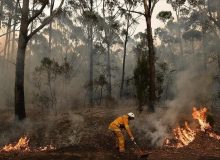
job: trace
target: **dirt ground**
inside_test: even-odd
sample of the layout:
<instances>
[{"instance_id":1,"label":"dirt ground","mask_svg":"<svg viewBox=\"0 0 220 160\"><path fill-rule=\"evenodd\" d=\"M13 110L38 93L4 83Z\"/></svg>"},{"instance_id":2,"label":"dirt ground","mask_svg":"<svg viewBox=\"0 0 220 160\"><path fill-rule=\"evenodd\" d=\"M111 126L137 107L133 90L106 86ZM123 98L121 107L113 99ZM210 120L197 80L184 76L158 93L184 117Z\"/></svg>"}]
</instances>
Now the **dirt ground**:
<instances>
[{"instance_id":1,"label":"dirt ground","mask_svg":"<svg viewBox=\"0 0 220 160\"><path fill-rule=\"evenodd\" d=\"M107 128L109 123L116 116L114 113L107 117L107 112L103 110L93 110L93 113L90 111L83 113L83 116L86 117L83 128L85 133L81 140L79 144L59 148L53 151L39 152L34 152L24 153L20 152L6 153L0 153L0 160L138 160L142 159L149 160L220 160L220 141L214 139L210 137L204 133L199 133L194 141L187 146L179 149L166 147L151 147L146 144L146 142L142 142L138 141L143 151L150 154L146 159L146 157L142 158L138 156L137 152L137 148L127 139L126 144L126 153L122 155L119 154L114 144L115 140L111 132ZM118 114L125 112L123 108ZM220 126L220 121L215 124Z\"/></svg>"}]
</instances>

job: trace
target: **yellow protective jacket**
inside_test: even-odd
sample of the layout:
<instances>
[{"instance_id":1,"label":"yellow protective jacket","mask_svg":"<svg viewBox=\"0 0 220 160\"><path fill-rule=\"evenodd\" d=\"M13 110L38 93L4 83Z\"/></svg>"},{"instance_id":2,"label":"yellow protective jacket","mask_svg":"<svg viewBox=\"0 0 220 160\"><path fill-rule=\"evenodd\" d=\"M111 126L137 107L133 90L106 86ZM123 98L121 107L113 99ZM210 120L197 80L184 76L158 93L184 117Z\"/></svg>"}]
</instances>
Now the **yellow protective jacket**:
<instances>
[{"instance_id":1,"label":"yellow protective jacket","mask_svg":"<svg viewBox=\"0 0 220 160\"><path fill-rule=\"evenodd\" d=\"M131 139L132 136L133 138L133 133L132 135L131 131L129 127L129 124L128 115L124 115L122 116L121 116L117 118L112 122L110 123L109 128L110 130L115 131L121 131L121 129L125 128L127 132Z\"/></svg>"}]
</instances>

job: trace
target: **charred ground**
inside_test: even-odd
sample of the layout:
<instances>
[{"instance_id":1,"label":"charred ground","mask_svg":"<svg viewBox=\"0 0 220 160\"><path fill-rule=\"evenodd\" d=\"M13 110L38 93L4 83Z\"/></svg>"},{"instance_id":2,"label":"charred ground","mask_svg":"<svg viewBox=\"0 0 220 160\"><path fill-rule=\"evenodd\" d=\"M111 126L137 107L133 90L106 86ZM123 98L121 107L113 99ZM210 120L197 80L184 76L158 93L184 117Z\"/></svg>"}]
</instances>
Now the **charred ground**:
<instances>
[{"instance_id":1,"label":"charred ground","mask_svg":"<svg viewBox=\"0 0 220 160\"><path fill-rule=\"evenodd\" d=\"M86 112L76 113L83 117L84 122L78 131L83 133L77 135L80 135L80 141L75 144L67 143L64 145L57 145L57 149L52 151L38 152L20 152L0 153L0 160L70 160L90 160L121 160L128 159L132 160L139 159L136 149L134 145L128 141L128 136L126 143L126 153L123 155L119 155L114 143L115 140L111 132L108 131L108 125L111 121L118 114L114 114L114 109L108 109L107 112L101 108L94 108L96 109L87 110ZM142 137L146 135L138 135L134 133L136 138L138 143L144 151L151 153L147 159L152 160L187 160L215 160L220 159L220 141L215 139L211 138L203 132L197 133L197 134L197 135L195 140L187 146L179 149L175 148L167 147L156 147L151 145L149 140L146 137L146 141L138 137ZM50 142L59 142L61 138L65 142L65 135L68 137L67 133L71 134L69 131L72 126L68 118L68 113L63 114L63 119L56 122L57 124L50 130L51 134L50 138L45 141L45 137L44 130L47 128L41 128L35 129L41 131L42 134L34 135L29 134L31 146L40 146ZM216 126L220 126L220 121L216 118ZM6 132L5 128L1 125L1 132L5 131ZM119 113L124 113L126 109L121 109ZM14 143L16 135L15 137L10 139ZM138 126L133 126L134 132ZM216 127L216 132L219 132L219 128ZM10 128L8 125L4 127ZM110 111L113 114L109 115Z\"/></svg>"}]
</instances>

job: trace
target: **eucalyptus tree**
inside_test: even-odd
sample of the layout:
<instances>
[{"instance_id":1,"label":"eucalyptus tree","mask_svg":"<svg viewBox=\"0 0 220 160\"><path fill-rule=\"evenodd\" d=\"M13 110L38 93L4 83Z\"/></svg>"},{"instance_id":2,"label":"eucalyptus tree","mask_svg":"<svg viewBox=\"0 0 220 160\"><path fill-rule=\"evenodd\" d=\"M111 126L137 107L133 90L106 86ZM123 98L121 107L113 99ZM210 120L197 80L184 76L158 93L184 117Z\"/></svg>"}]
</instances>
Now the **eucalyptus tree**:
<instances>
[{"instance_id":1,"label":"eucalyptus tree","mask_svg":"<svg viewBox=\"0 0 220 160\"><path fill-rule=\"evenodd\" d=\"M178 26L178 34L179 40L180 54L182 55L184 54L183 45L182 38L182 34L181 27L182 29L181 22L181 14L184 9L184 6L186 2L186 0L167 0L167 3L171 4L172 7L175 12Z\"/></svg>"},{"instance_id":2,"label":"eucalyptus tree","mask_svg":"<svg viewBox=\"0 0 220 160\"><path fill-rule=\"evenodd\" d=\"M85 38L84 41L82 43L86 45L88 56L89 65L88 66L89 74L88 83L86 86L88 87L89 99L89 105L92 106L94 105L94 53L94 45L96 44L94 44L97 38L96 34L97 35L100 29L99 26L101 19L102 19L96 9L98 9L97 8L96 4L100 1L98 0L79 0L75 1L71 0L68 0L68 2L76 15L76 19L80 24L81 26L79 27L83 28L82 35L83 33Z\"/></svg>"},{"instance_id":3,"label":"eucalyptus tree","mask_svg":"<svg viewBox=\"0 0 220 160\"><path fill-rule=\"evenodd\" d=\"M152 28L152 15L156 5L159 1L160 0L137 0L137 2L143 6L144 11L142 12L132 10L130 12L138 14L144 16L145 18L147 28L146 29L146 35L148 43L148 53L149 57L148 59L149 63L148 63L149 85L149 111L154 112L155 108L156 96L156 68L155 70L156 55L154 46L154 42Z\"/></svg>"},{"instance_id":4,"label":"eucalyptus tree","mask_svg":"<svg viewBox=\"0 0 220 160\"><path fill-rule=\"evenodd\" d=\"M118 44L120 44L121 40L119 34L120 36L119 30L120 32L120 25L121 25L118 19L118 18L120 14L119 9L117 9L119 2L117 1L103 1L103 3L105 2L105 4L103 6L103 18L104 22L103 25L102 23L104 32L103 43L106 44L107 51L106 58L106 64L107 82L107 95L110 99L112 96L112 72L111 60L112 62L111 54L113 45Z\"/></svg>"},{"instance_id":5,"label":"eucalyptus tree","mask_svg":"<svg viewBox=\"0 0 220 160\"><path fill-rule=\"evenodd\" d=\"M3 15L3 11L5 3L5 0L2 0L0 3L0 28L2 28L2 23Z\"/></svg>"},{"instance_id":6,"label":"eucalyptus tree","mask_svg":"<svg viewBox=\"0 0 220 160\"><path fill-rule=\"evenodd\" d=\"M28 31L31 23L37 19L40 15L44 13L46 7L49 3L49 0L42 0L34 1L39 4L39 10L34 14L31 16L29 16L30 8L30 4L31 0L22 0L22 5L20 4L18 5L22 6L21 11L20 28L19 32L18 45L17 56L16 60L15 89L15 116L20 120L22 120L26 118L25 105L24 84L24 72L25 60L25 56L27 45L31 38L36 34L50 22L60 11L64 2L64 0L60 1L60 3L57 9L53 11L53 14L45 18L33 31L29 33Z\"/></svg>"},{"instance_id":7,"label":"eucalyptus tree","mask_svg":"<svg viewBox=\"0 0 220 160\"><path fill-rule=\"evenodd\" d=\"M148 63L149 63L148 59L149 57L147 53L148 49L147 48L148 42L145 33L140 32L134 36L135 39L137 43L133 50L134 51L137 58L137 64L135 69L134 70L134 80L135 92L135 96L137 100L138 104L138 111L141 112L143 111L143 106L149 102L149 77L149 71L148 73L149 68L147 67L149 67Z\"/></svg>"},{"instance_id":8,"label":"eucalyptus tree","mask_svg":"<svg viewBox=\"0 0 220 160\"><path fill-rule=\"evenodd\" d=\"M211 0L213 1L207 0L188 0L189 6L193 7L195 9L191 10L189 19L188 19L187 23L191 28L189 29L195 29L201 31L202 35L202 50L203 54L204 66L205 70L207 68L208 56L209 53L207 49L208 38L210 34L212 34L217 38L218 44L220 40L218 32L220 25L220 11L218 5L219 7L220 3L218 0Z\"/></svg>"},{"instance_id":9,"label":"eucalyptus tree","mask_svg":"<svg viewBox=\"0 0 220 160\"><path fill-rule=\"evenodd\" d=\"M156 94L156 72L155 68L156 56L154 45L154 43L152 31L152 16L154 9L156 5L159 1L160 0L143 0L145 13L144 14L146 22L147 30L148 49L149 55L149 110L153 112L154 112L155 108Z\"/></svg>"},{"instance_id":10,"label":"eucalyptus tree","mask_svg":"<svg viewBox=\"0 0 220 160\"><path fill-rule=\"evenodd\" d=\"M52 49L52 20L49 25L49 49L51 55ZM53 13L54 6L55 4L55 0L50 0L50 7L51 5L50 10L50 15L54 14Z\"/></svg>"},{"instance_id":11,"label":"eucalyptus tree","mask_svg":"<svg viewBox=\"0 0 220 160\"><path fill-rule=\"evenodd\" d=\"M140 17L134 17L134 14L133 16L132 11L136 10L138 3L138 1L136 0L124 0L124 2L120 5L124 7L120 7L119 5L119 9L121 10L122 17L123 15L125 19L125 27L122 31L122 36L125 37L124 40L124 48L122 70L122 74L120 90L120 97L124 96L123 95L124 86L125 76L126 57L127 53L127 45L130 35L131 37L134 32L134 29L131 28L135 26L134 25L138 23L137 20Z\"/></svg>"},{"instance_id":12,"label":"eucalyptus tree","mask_svg":"<svg viewBox=\"0 0 220 160\"><path fill-rule=\"evenodd\" d=\"M194 47L195 40L199 40L199 42L202 38L202 33L199 31L194 29L190 29L192 30L189 30L183 33L183 39L184 39L190 42L191 46L191 50L192 54L195 54L195 45Z\"/></svg>"}]
</instances>

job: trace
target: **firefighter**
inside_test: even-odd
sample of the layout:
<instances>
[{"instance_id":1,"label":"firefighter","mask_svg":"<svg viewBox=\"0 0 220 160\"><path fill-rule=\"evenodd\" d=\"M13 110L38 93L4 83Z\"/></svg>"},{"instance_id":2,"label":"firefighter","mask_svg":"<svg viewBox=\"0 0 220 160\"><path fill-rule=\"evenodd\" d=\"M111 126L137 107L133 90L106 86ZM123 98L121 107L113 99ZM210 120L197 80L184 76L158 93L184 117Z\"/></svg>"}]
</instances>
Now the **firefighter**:
<instances>
[{"instance_id":1,"label":"firefighter","mask_svg":"<svg viewBox=\"0 0 220 160\"><path fill-rule=\"evenodd\" d=\"M125 141L124 137L122 133L122 129L125 129L131 140L132 141L134 141L134 136L133 136L129 127L129 121L134 119L135 117L134 113L131 112L126 115L121 116L117 118L112 122L110 123L109 128L114 134L117 137L116 142L116 147L118 147L120 153L124 153L125 151Z\"/></svg>"}]
</instances>

